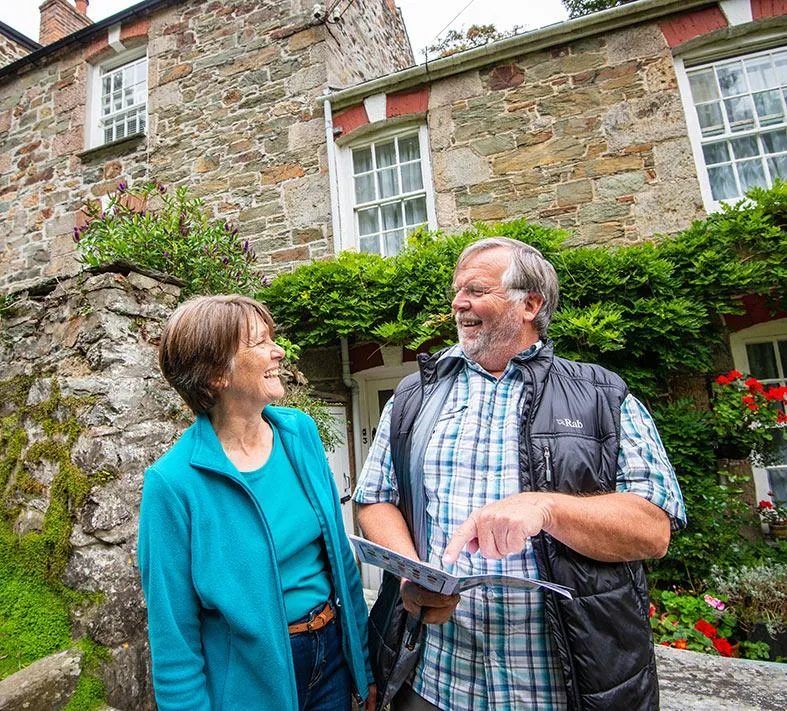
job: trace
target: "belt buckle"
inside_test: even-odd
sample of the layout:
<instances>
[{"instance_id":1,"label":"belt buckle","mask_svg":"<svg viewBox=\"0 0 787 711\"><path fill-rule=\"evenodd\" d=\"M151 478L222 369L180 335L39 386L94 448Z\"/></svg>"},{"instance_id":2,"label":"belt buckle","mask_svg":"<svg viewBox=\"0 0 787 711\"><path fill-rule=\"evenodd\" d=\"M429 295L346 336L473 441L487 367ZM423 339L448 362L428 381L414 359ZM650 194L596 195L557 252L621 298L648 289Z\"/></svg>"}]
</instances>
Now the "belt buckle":
<instances>
[{"instance_id":1,"label":"belt buckle","mask_svg":"<svg viewBox=\"0 0 787 711\"><path fill-rule=\"evenodd\" d=\"M318 630L325 626L328 623L323 620L330 610L330 603L326 603L324 607L317 613L312 613L309 620L307 622L307 631L310 632Z\"/></svg>"}]
</instances>

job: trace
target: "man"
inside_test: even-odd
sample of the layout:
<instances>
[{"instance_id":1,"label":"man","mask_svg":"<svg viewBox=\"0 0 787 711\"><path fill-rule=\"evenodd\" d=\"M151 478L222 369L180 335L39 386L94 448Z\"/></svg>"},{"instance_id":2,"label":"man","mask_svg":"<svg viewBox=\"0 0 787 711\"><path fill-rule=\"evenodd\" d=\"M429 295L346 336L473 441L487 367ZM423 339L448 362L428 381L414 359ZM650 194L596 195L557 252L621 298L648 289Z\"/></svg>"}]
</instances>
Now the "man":
<instances>
[{"instance_id":1,"label":"man","mask_svg":"<svg viewBox=\"0 0 787 711\"><path fill-rule=\"evenodd\" d=\"M393 710L534 709L658 709L658 691L642 559L665 555L672 530L685 526L684 506L676 478L650 416L617 375L597 366L557 358L545 337L559 294L556 272L535 248L508 238L490 238L472 244L461 254L454 274L452 303L460 344L421 362L420 380L399 387L393 399L409 397L417 390L421 420L437 392L447 392L426 433L417 419L408 443L411 451L423 452L419 475L425 497L426 558L432 563L454 564L459 574L493 573L541 578L572 587L575 600L564 600L549 592L483 586L452 597L431 593L405 579L400 587L406 609L415 616L424 608L425 630L422 657L413 677L394 700ZM378 431L355 493L361 527L369 539L416 558L416 546L398 506L400 497L390 449L405 437L391 422L391 401L382 413Z\"/></svg>"}]
</instances>

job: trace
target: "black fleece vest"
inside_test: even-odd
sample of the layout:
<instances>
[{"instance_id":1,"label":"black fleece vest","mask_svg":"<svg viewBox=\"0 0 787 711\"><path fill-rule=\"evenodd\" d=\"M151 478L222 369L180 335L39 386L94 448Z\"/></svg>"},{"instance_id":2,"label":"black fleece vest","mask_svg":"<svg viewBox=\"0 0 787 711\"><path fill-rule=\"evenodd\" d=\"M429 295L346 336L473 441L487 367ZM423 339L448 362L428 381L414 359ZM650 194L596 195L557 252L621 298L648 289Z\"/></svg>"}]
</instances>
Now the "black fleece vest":
<instances>
[{"instance_id":1,"label":"black fleece vest","mask_svg":"<svg viewBox=\"0 0 787 711\"><path fill-rule=\"evenodd\" d=\"M543 532L532 539L540 577L573 588L573 601L545 591L545 612L562 668L570 708L577 711L621 709L628 711L649 711L659 709L658 689L652 635L649 624L647 586L642 562L604 563L584 557ZM550 491L588 495L615 491L620 432L620 406L628 391L622 378L598 366L568 361L555 356L550 343L530 360L515 358L514 363L524 374L524 389L520 419L520 487L522 491ZM397 388L391 423L391 442L394 470L409 466L412 433L424 396L436 391L435 384L443 378L454 378L463 365L462 359L443 359L437 367L437 357L419 357L420 373L406 377Z\"/></svg>"}]
</instances>

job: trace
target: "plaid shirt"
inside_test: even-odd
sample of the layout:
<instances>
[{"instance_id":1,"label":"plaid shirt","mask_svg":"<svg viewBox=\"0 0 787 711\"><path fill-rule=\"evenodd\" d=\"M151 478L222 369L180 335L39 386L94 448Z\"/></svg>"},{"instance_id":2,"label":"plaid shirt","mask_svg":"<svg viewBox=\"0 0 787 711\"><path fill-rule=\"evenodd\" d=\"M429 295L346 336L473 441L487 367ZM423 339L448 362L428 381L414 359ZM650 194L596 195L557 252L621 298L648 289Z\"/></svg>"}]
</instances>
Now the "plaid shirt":
<instances>
[{"instance_id":1,"label":"plaid shirt","mask_svg":"<svg viewBox=\"0 0 787 711\"><path fill-rule=\"evenodd\" d=\"M425 626L423 655L411 685L418 694L441 709L457 710L510 709L554 710L567 707L562 675L544 615L543 593L538 590L515 590L494 586L480 586L463 593L461 601L447 624ZM450 536L473 510L519 492L518 436L520 404L524 389L523 374L510 363L498 381L467 357L465 367L458 376L427 446L424 465L427 518L428 562L438 565ZM677 481L649 412L630 394L621 405L621 438L616 491L636 493L668 512L674 529L685 525L685 511ZM353 498L358 504L399 503L396 478L392 468L389 437L392 400L384 408L376 435ZM538 570L530 543L522 554L495 561L462 551L456 565L456 574L501 574L538 578ZM525 355L534 357L543 345L538 342ZM458 345L444 355L464 355Z\"/></svg>"}]
</instances>

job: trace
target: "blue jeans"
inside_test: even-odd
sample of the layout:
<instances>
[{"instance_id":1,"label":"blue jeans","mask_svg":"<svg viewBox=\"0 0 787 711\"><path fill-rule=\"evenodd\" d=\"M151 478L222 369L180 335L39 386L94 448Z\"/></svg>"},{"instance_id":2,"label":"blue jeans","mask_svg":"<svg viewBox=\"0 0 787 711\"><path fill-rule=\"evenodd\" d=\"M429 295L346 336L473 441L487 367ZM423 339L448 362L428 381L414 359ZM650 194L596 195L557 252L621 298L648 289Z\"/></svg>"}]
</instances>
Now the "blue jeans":
<instances>
[{"instance_id":1,"label":"blue jeans","mask_svg":"<svg viewBox=\"0 0 787 711\"><path fill-rule=\"evenodd\" d=\"M335 618L324 627L314 632L306 632L290 635L290 639L298 694L299 711L351 711L353 683L344 656L341 640L341 628L338 620ZM312 612L319 612L325 604L321 604ZM310 615L306 615L299 622L308 620Z\"/></svg>"}]
</instances>

